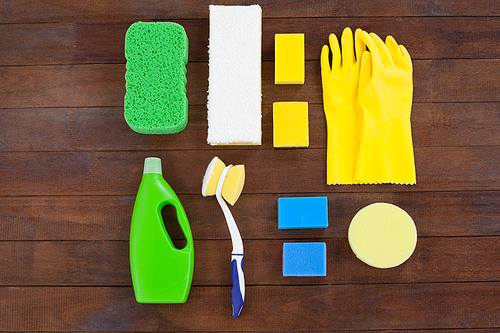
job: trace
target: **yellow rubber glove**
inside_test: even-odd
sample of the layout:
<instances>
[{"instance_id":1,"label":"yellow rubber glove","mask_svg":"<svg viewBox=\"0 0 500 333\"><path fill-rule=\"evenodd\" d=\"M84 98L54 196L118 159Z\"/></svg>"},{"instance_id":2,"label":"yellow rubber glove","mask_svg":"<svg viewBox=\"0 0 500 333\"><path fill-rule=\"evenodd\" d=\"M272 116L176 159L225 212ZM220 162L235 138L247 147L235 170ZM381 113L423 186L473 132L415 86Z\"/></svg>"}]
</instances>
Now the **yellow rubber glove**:
<instances>
[{"instance_id":1,"label":"yellow rubber glove","mask_svg":"<svg viewBox=\"0 0 500 333\"><path fill-rule=\"evenodd\" d=\"M359 180L386 183L393 183L416 184L416 179L410 119L413 92L412 75L412 64L410 56L405 47L397 44L393 37L388 36L385 43L375 34L362 31L359 36L369 49L363 55L360 70L358 99L363 113L363 122L360 146L355 178Z\"/></svg>"},{"instance_id":2,"label":"yellow rubber glove","mask_svg":"<svg viewBox=\"0 0 500 333\"><path fill-rule=\"evenodd\" d=\"M347 27L343 31L341 39L342 49L341 52L336 34L330 34L329 42L332 53L332 63L330 67L328 46L324 45L321 52L321 69L324 109L327 126L327 184L352 184L361 183L354 180L361 135L362 112L356 100L361 56L366 47L358 36L362 29L357 29L355 33L356 37L354 43L351 29Z\"/></svg>"}]
</instances>

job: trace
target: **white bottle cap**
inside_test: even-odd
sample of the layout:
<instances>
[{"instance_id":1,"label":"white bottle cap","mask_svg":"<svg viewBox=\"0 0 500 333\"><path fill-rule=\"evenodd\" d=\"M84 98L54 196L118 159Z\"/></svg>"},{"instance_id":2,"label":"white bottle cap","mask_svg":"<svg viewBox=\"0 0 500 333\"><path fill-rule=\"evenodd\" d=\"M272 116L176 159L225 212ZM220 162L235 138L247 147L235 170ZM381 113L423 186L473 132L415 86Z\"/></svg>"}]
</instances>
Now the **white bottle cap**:
<instances>
[{"instance_id":1,"label":"white bottle cap","mask_svg":"<svg viewBox=\"0 0 500 333\"><path fill-rule=\"evenodd\" d=\"M143 174L152 174L150 173L157 174L162 174L161 159L156 157L149 157L145 159L144 166L144 170Z\"/></svg>"}]
</instances>

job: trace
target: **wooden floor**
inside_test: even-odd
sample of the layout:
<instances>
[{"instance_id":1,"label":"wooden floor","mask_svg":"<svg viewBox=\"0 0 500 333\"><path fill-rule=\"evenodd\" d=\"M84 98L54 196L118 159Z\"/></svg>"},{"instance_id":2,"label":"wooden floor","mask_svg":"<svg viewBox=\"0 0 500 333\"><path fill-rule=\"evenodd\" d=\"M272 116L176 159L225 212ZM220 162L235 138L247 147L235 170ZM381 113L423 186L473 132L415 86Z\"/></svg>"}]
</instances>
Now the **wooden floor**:
<instances>
[{"instance_id":1,"label":"wooden floor","mask_svg":"<svg viewBox=\"0 0 500 333\"><path fill-rule=\"evenodd\" d=\"M357 331L392 330L396 331L497 332L500 328L500 4L499 0L313 1L259 1L263 11L262 89L263 145L256 147L212 147L206 144L208 69L208 1L38 0L0 1L0 331L46 332L59 331ZM330 33L340 34L345 26L365 29L384 37L390 34L410 51L414 66L414 97L412 123L417 172L417 186L378 185L326 186L326 126L323 114L319 54ZM195 239L195 270L188 302L180 305L136 304L129 269L129 228L134 200L141 178L143 159L149 156L162 157L164 176L183 202ZM180 134L156 136L135 134L123 121L125 82L124 34L131 23L141 20L176 21L184 26L189 37L188 91L190 122ZM347 242L347 228L356 211L373 202L389 202L404 208L415 220L419 238L413 257L397 268L382 270L369 267L355 257ZM206 166L216 154L226 163L246 165L247 176L243 193L232 210L244 240L247 296L240 318L231 318L230 235L216 199L201 196L201 183ZM311 147L305 149L274 149L272 145L272 102L293 100L309 102ZM277 198L287 196L318 196L328 196L330 225L327 229L290 231L277 230ZM274 86L274 33L306 33L306 84L302 86ZM327 242L327 276L318 278L282 278L282 243L301 240ZM254 4L227 0L219 4Z\"/></svg>"}]
</instances>

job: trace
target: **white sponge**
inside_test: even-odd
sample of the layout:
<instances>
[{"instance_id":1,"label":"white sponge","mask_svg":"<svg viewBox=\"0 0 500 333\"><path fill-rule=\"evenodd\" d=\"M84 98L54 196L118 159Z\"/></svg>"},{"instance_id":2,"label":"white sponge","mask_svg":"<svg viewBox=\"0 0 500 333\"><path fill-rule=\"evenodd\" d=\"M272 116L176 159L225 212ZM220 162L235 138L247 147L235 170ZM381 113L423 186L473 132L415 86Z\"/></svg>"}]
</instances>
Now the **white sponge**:
<instances>
[{"instance_id":1,"label":"white sponge","mask_svg":"<svg viewBox=\"0 0 500 333\"><path fill-rule=\"evenodd\" d=\"M207 142L212 145L231 144L261 144L261 39L262 13L260 5L242 6L224 6L210 5L209 54L209 83L207 107L208 111L208 133Z\"/></svg>"}]
</instances>

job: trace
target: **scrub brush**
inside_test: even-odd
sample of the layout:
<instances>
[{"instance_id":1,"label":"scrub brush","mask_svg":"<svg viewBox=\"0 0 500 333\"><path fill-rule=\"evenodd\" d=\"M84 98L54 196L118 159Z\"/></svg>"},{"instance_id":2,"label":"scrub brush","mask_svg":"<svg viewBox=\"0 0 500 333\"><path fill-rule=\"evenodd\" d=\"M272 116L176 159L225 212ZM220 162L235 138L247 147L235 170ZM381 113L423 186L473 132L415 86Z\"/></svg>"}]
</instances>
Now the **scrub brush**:
<instances>
[{"instance_id":1,"label":"scrub brush","mask_svg":"<svg viewBox=\"0 0 500 333\"><path fill-rule=\"evenodd\" d=\"M239 315L243 306L245 295L245 285L243 269L243 246L242 239L234 219L222 196L233 205L239 197L243 188L244 178L244 165L233 166L231 165L226 166L219 158L215 156L207 168L203 181L202 192L204 196L209 196L214 194L214 184L216 184L215 189L215 195L224 214L230 233L233 247L231 263L232 281L233 286L231 292L232 296L233 318L236 319Z\"/></svg>"}]
</instances>

